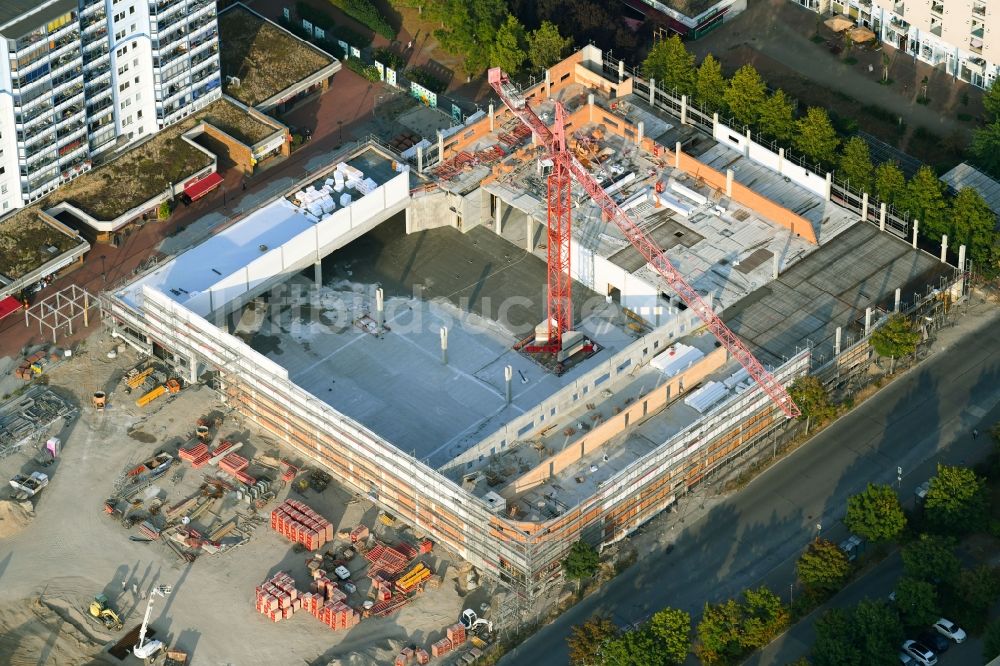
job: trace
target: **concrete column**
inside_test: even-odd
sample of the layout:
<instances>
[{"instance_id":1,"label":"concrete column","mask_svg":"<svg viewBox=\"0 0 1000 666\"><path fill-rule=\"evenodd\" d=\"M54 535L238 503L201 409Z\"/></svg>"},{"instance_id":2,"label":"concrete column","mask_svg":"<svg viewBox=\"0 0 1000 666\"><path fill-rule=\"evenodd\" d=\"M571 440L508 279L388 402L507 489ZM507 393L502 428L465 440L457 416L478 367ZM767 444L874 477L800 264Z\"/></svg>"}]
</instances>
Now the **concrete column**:
<instances>
[{"instance_id":1,"label":"concrete column","mask_svg":"<svg viewBox=\"0 0 1000 666\"><path fill-rule=\"evenodd\" d=\"M772 276L775 280L779 278L780 263L780 257L776 252L773 256Z\"/></svg>"},{"instance_id":2,"label":"concrete column","mask_svg":"<svg viewBox=\"0 0 1000 666\"><path fill-rule=\"evenodd\" d=\"M447 346L448 348L448 329L445 327L440 327L440 334L441 358L443 366L448 364Z\"/></svg>"},{"instance_id":3,"label":"concrete column","mask_svg":"<svg viewBox=\"0 0 1000 666\"><path fill-rule=\"evenodd\" d=\"M784 148L779 148L778 155L778 171L779 175L783 175L783 166L785 153Z\"/></svg>"},{"instance_id":4,"label":"concrete column","mask_svg":"<svg viewBox=\"0 0 1000 666\"><path fill-rule=\"evenodd\" d=\"M842 334L842 327L837 327L835 332L834 355L838 357L841 352Z\"/></svg>"},{"instance_id":5,"label":"concrete column","mask_svg":"<svg viewBox=\"0 0 1000 666\"><path fill-rule=\"evenodd\" d=\"M687 106L688 100L687 95L682 95L681 100L681 110L680 121L682 125L687 125Z\"/></svg>"},{"instance_id":6,"label":"concrete column","mask_svg":"<svg viewBox=\"0 0 1000 666\"><path fill-rule=\"evenodd\" d=\"M677 141L675 145L675 152L674 167L678 169L682 168L681 167L681 157L682 145L680 141Z\"/></svg>"},{"instance_id":7,"label":"concrete column","mask_svg":"<svg viewBox=\"0 0 1000 666\"><path fill-rule=\"evenodd\" d=\"M638 146L641 146L644 133L644 121L639 121L637 125L637 130L636 141Z\"/></svg>"},{"instance_id":8,"label":"concrete column","mask_svg":"<svg viewBox=\"0 0 1000 666\"><path fill-rule=\"evenodd\" d=\"M732 189L733 185L734 173L732 169L727 169L726 174L726 197L732 197Z\"/></svg>"},{"instance_id":9,"label":"concrete column","mask_svg":"<svg viewBox=\"0 0 1000 666\"><path fill-rule=\"evenodd\" d=\"M417 169L418 173L423 174L423 166L424 158L423 147L418 145L416 149L417 165Z\"/></svg>"},{"instance_id":10,"label":"concrete column","mask_svg":"<svg viewBox=\"0 0 1000 666\"><path fill-rule=\"evenodd\" d=\"M719 115L716 111L716 113L713 113L712 129L713 135L714 137L716 130L716 129L719 123Z\"/></svg>"},{"instance_id":11,"label":"concrete column","mask_svg":"<svg viewBox=\"0 0 1000 666\"><path fill-rule=\"evenodd\" d=\"M947 259L948 241L948 235L942 235L940 261L945 264Z\"/></svg>"},{"instance_id":12,"label":"concrete column","mask_svg":"<svg viewBox=\"0 0 1000 666\"><path fill-rule=\"evenodd\" d=\"M488 106L488 115L489 119L490 131L495 131L495 113L494 104L491 102Z\"/></svg>"},{"instance_id":13,"label":"concrete column","mask_svg":"<svg viewBox=\"0 0 1000 666\"><path fill-rule=\"evenodd\" d=\"M879 221L879 225L880 231L885 231L886 224L887 210L887 204L883 202L880 206Z\"/></svg>"},{"instance_id":14,"label":"concrete column","mask_svg":"<svg viewBox=\"0 0 1000 666\"><path fill-rule=\"evenodd\" d=\"M593 123L593 119L594 105L595 101L594 94L590 93L592 94L588 94L588 103L589 121Z\"/></svg>"},{"instance_id":15,"label":"concrete column","mask_svg":"<svg viewBox=\"0 0 1000 666\"><path fill-rule=\"evenodd\" d=\"M511 365L507 365L504 370L505 384L505 390L506 404L510 405L512 401L512 385L513 369Z\"/></svg>"},{"instance_id":16,"label":"concrete column","mask_svg":"<svg viewBox=\"0 0 1000 666\"><path fill-rule=\"evenodd\" d=\"M377 334L381 335L384 327L384 294L382 288L377 288L375 292L376 312L376 324L377 328L376 330Z\"/></svg>"},{"instance_id":17,"label":"concrete column","mask_svg":"<svg viewBox=\"0 0 1000 666\"><path fill-rule=\"evenodd\" d=\"M437 133L438 153L438 159L439 163L445 161L444 150L444 137L442 131L438 129Z\"/></svg>"},{"instance_id":18,"label":"concrete column","mask_svg":"<svg viewBox=\"0 0 1000 666\"><path fill-rule=\"evenodd\" d=\"M526 218L526 249L529 253L534 251L534 220L529 214Z\"/></svg>"},{"instance_id":19,"label":"concrete column","mask_svg":"<svg viewBox=\"0 0 1000 666\"><path fill-rule=\"evenodd\" d=\"M649 79L649 104L652 106L655 102L655 90L656 92L655 83L655 79Z\"/></svg>"},{"instance_id":20,"label":"concrete column","mask_svg":"<svg viewBox=\"0 0 1000 666\"><path fill-rule=\"evenodd\" d=\"M749 158L750 146L751 142L752 142L750 129L747 129L745 133L746 142L744 146L744 156Z\"/></svg>"},{"instance_id":21,"label":"concrete column","mask_svg":"<svg viewBox=\"0 0 1000 666\"><path fill-rule=\"evenodd\" d=\"M191 354L188 359L189 371L189 383L192 384L196 383L198 378L198 362L197 357L193 354Z\"/></svg>"},{"instance_id":22,"label":"concrete column","mask_svg":"<svg viewBox=\"0 0 1000 666\"><path fill-rule=\"evenodd\" d=\"M959 270L964 271L966 270L966 247L964 244L959 246L958 255L958 266Z\"/></svg>"},{"instance_id":23,"label":"concrete column","mask_svg":"<svg viewBox=\"0 0 1000 666\"><path fill-rule=\"evenodd\" d=\"M623 81L625 77L625 65L623 60L619 60L618 65L618 78L619 82Z\"/></svg>"},{"instance_id":24,"label":"concrete column","mask_svg":"<svg viewBox=\"0 0 1000 666\"><path fill-rule=\"evenodd\" d=\"M900 312L901 296L901 288L896 288L894 296L894 312Z\"/></svg>"},{"instance_id":25,"label":"concrete column","mask_svg":"<svg viewBox=\"0 0 1000 666\"><path fill-rule=\"evenodd\" d=\"M917 248L918 235L919 225L919 221L916 219L913 220L912 239L912 249L916 250Z\"/></svg>"},{"instance_id":26,"label":"concrete column","mask_svg":"<svg viewBox=\"0 0 1000 666\"><path fill-rule=\"evenodd\" d=\"M868 336L871 330L872 311L871 307L867 307L865 311L865 325L864 332L865 336Z\"/></svg>"},{"instance_id":27,"label":"concrete column","mask_svg":"<svg viewBox=\"0 0 1000 666\"><path fill-rule=\"evenodd\" d=\"M832 191L832 174L828 172L826 175L825 194L825 200L830 202Z\"/></svg>"},{"instance_id":28,"label":"concrete column","mask_svg":"<svg viewBox=\"0 0 1000 666\"><path fill-rule=\"evenodd\" d=\"M314 278L316 286L318 287L322 285L322 266L321 261L316 261L314 264Z\"/></svg>"},{"instance_id":29,"label":"concrete column","mask_svg":"<svg viewBox=\"0 0 1000 666\"><path fill-rule=\"evenodd\" d=\"M551 82L549 69L545 71L545 76L544 80L545 84L546 96L547 98L551 96Z\"/></svg>"},{"instance_id":30,"label":"concrete column","mask_svg":"<svg viewBox=\"0 0 1000 666\"><path fill-rule=\"evenodd\" d=\"M83 312L84 326L89 328L89 293L84 291L84 299Z\"/></svg>"},{"instance_id":31,"label":"concrete column","mask_svg":"<svg viewBox=\"0 0 1000 666\"><path fill-rule=\"evenodd\" d=\"M865 191L862 195L862 204L861 209L860 220L863 222L867 221L868 217L869 194Z\"/></svg>"},{"instance_id":32,"label":"concrete column","mask_svg":"<svg viewBox=\"0 0 1000 666\"><path fill-rule=\"evenodd\" d=\"M496 197L494 209L495 229L497 235L502 235L502 217L503 213L502 208L503 203L500 197Z\"/></svg>"}]
</instances>

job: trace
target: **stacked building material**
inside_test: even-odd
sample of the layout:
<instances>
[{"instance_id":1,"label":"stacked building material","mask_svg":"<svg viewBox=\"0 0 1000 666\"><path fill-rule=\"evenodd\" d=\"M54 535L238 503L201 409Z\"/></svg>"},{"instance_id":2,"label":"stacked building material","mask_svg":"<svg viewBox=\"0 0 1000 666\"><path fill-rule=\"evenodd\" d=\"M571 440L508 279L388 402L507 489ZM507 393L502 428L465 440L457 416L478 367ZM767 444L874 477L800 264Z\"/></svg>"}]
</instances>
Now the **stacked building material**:
<instances>
[{"instance_id":1,"label":"stacked building material","mask_svg":"<svg viewBox=\"0 0 1000 666\"><path fill-rule=\"evenodd\" d=\"M461 623L457 623L447 628L446 633L447 637L451 643L451 645L455 648L465 643L466 639L466 629Z\"/></svg>"},{"instance_id":2,"label":"stacked building material","mask_svg":"<svg viewBox=\"0 0 1000 666\"><path fill-rule=\"evenodd\" d=\"M282 466L285 467L281 477L283 481L287 482L291 482L300 470L286 461L282 461Z\"/></svg>"},{"instance_id":3,"label":"stacked building material","mask_svg":"<svg viewBox=\"0 0 1000 666\"><path fill-rule=\"evenodd\" d=\"M353 543L366 540L369 535L369 529L363 524L354 528L350 533L350 541Z\"/></svg>"},{"instance_id":4,"label":"stacked building material","mask_svg":"<svg viewBox=\"0 0 1000 666\"><path fill-rule=\"evenodd\" d=\"M324 624L335 630L352 628L360 622L360 614L348 606L342 601L327 601L314 615Z\"/></svg>"},{"instance_id":5,"label":"stacked building material","mask_svg":"<svg viewBox=\"0 0 1000 666\"><path fill-rule=\"evenodd\" d=\"M298 591L295 587L294 580L287 574L283 572L278 572L268 581L261 585L256 587L256 610L260 613L267 616L274 622L289 618L295 611L300 609L302 604Z\"/></svg>"},{"instance_id":6,"label":"stacked building material","mask_svg":"<svg viewBox=\"0 0 1000 666\"><path fill-rule=\"evenodd\" d=\"M219 461L219 468L222 470L235 477L237 473L242 471L249 466L249 460L236 453L229 453Z\"/></svg>"},{"instance_id":7,"label":"stacked building material","mask_svg":"<svg viewBox=\"0 0 1000 666\"><path fill-rule=\"evenodd\" d=\"M426 651L422 648L417 648L415 651L416 663L422 666L429 663L430 657Z\"/></svg>"},{"instance_id":8,"label":"stacked building material","mask_svg":"<svg viewBox=\"0 0 1000 666\"><path fill-rule=\"evenodd\" d=\"M408 666L414 662L414 649L409 647L403 649L395 659L395 666Z\"/></svg>"},{"instance_id":9,"label":"stacked building material","mask_svg":"<svg viewBox=\"0 0 1000 666\"><path fill-rule=\"evenodd\" d=\"M451 651L453 646L448 638L444 638L432 644L431 651L432 656L439 657L444 655Z\"/></svg>"},{"instance_id":10,"label":"stacked building material","mask_svg":"<svg viewBox=\"0 0 1000 666\"><path fill-rule=\"evenodd\" d=\"M160 534L160 530L156 528L153 524L148 521L143 521L139 526L139 532L144 536L151 539L158 539Z\"/></svg>"},{"instance_id":11,"label":"stacked building material","mask_svg":"<svg viewBox=\"0 0 1000 666\"><path fill-rule=\"evenodd\" d=\"M216 465L225 457L241 448L243 444L242 442L234 442L227 440L223 440L211 451L209 464Z\"/></svg>"},{"instance_id":12,"label":"stacked building material","mask_svg":"<svg viewBox=\"0 0 1000 666\"><path fill-rule=\"evenodd\" d=\"M381 543L377 543L372 549L365 553L365 557L372 563L369 569L369 576L377 574L395 575L399 573L407 566L409 559L393 548Z\"/></svg>"},{"instance_id":13,"label":"stacked building material","mask_svg":"<svg viewBox=\"0 0 1000 666\"><path fill-rule=\"evenodd\" d=\"M293 542L300 543L310 550L316 550L333 538L333 528L332 524L303 503L289 499L271 512L271 527Z\"/></svg>"},{"instance_id":14,"label":"stacked building material","mask_svg":"<svg viewBox=\"0 0 1000 666\"><path fill-rule=\"evenodd\" d=\"M349 607L346 603L347 594L338 587L337 583L329 579L322 570L315 570L313 574L314 580L311 586L312 592L303 595L303 607L326 625L335 630L350 628L357 625L361 619L360 613Z\"/></svg>"},{"instance_id":15,"label":"stacked building material","mask_svg":"<svg viewBox=\"0 0 1000 666\"><path fill-rule=\"evenodd\" d=\"M399 610L408 603L409 598L404 596L397 596L386 600L376 602L370 610L370 614L377 617L383 617L391 614Z\"/></svg>"},{"instance_id":16,"label":"stacked building material","mask_svg":"<svg viewBox=\"0 0 1000 666\"><path fill-rule=\"evenodd\" d=\"M191 447L179 449L178 456L181 460L185 460L191 462L204 455L208 454L208 447L204 442L200 442Z\"/></svg>"},{"instance_id":17,"label":"stacked building material","mask_svg":"<svg viewBox=\"0 0 1000 666\"><path fill-rule=\"evenodd\" d=\"M396 550L409 560L414 559L418 554L418 549L409 543L400 541L395 547Z\"/></svg>"},{"instance_id":18,"label":"stacked building material","mask_svg":"<svg viewBox=\"0 0 1000 666\"><path fill-rule=\"evenodd\" d=\"M397 591L404 594L408 593L415 589L432 575L432 571L423 563L418 563L409 571L397 580L395 584Z\"/></svg>"},{"instance_id":19,"label":"stacked building material","mask_svg":"<svg viewBox=\"0 0 1000 666\"><path fill-rule=\"evenodd\" d=\"M427 554L432 552L433 546L433 542L429 539L424 539L419 546L419 554Z\"/></svg>"}]
</instances>

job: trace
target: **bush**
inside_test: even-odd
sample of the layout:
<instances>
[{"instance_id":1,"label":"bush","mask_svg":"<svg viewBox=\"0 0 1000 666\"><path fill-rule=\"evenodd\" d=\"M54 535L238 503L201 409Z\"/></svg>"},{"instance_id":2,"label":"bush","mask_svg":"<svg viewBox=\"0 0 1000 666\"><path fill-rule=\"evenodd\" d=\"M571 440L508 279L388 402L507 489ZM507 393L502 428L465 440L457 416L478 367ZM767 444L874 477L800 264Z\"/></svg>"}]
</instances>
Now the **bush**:
<instances>
[{"instance_id":1,"label":"bush","mask_svg":"<svg viewBox=\"0 0 1000 666\"><path fill-rule=\"evenodd\" d=\"M344 64L351 70L372 82L377 82L381 80L381 77L377 68L373 65L365 65L359 60L355 58L349 58L344 61Z\"/></svg>"},{"instance_id":2,"label":"bush","mask_svg":"<svg viewBox=\"0 0 1000 666\"><path fill-rule=\"evenodd\" d=\"M438 94L442 93L446 88L446 84L442 81L420 69L411 69L406 72L406 77L409 81L414 82Z\"/></svg>"},{"instance_id":3,"label":"bush","mask_svg":"<svg viewBox=\"0 0 1000 666\"><path fill-rule=\"evenodd\" d=\"M371 38L361 34L345 26L338 25L332 16L301 1L296 3L296 13L299 18L307 20L315 26L322 28L326 32L328 40L340 39L357 48L363 48L371 44ZM299 28L301 32L301 22Z\"/></svg>"},{"instance_id":4,"label":"bush","mask_svg":"<svg viewBox=\"0 0 1000 666\"><path fill-rule=\"evenodd\" d=\"M374 55L375 60L382 63L391 69L398 71L402 70L406 63L404 59L398 54L387 48L380 48L375 50Z\"/></svg>"},{"instance_id":5,"label":"bush","mask_svg":"<svg viewBox=\"0 0 1000 666\"><path fill-rule=\"evenodd\" d=\"M170 216L172 210L171 205L169 201L162 201L157 210L157 218L159 221L163 221L167 220Z\"/></svg>"},{"instance_id":6,"label":"bush","mask_svg":"<svg viewBox=\"0 0 1000 666\"><path fill-rule=\"evenodd\" d=\"M357 20L385 38L391 40L395 38L396 32L385 18L369 0L331 0L331 2L349 16Z\"/></svg>"}]
</instances>

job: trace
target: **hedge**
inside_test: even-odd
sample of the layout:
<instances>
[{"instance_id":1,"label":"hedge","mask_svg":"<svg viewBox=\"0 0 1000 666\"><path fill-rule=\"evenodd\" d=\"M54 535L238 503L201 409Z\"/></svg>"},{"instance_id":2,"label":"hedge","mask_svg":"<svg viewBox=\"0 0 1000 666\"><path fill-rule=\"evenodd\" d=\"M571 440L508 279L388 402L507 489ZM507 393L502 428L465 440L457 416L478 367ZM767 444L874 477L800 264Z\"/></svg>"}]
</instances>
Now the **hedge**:
<instances>
[{"instance_id":1,"label":"hedge","mask_svg":"<svg viewBox=\"0 0 1000 666\"><path fill-rule=\"evenodd\" d=\"M396 32L387 21L369 0L330 0L332 4L339 8L347 15L357 20L375 32L390 40L395 38Z\"/></svg>"},{"instance_id":2,"label":"hedge","mask_svg":"<svg viewBox=\"0 0 1000 666\"><path fill-rule=\"evenodd\" d=\"M335 20L332 16L301 1L296 3L296 13L299 18L307 20L315 26L322 28L326 32L328 40L334 40L338 39L358 48L364 48L371 44L371 38L361 34L345 26L336 24ZM301 20L298 25L301 29Z\"/></svg>"}]
</instances>

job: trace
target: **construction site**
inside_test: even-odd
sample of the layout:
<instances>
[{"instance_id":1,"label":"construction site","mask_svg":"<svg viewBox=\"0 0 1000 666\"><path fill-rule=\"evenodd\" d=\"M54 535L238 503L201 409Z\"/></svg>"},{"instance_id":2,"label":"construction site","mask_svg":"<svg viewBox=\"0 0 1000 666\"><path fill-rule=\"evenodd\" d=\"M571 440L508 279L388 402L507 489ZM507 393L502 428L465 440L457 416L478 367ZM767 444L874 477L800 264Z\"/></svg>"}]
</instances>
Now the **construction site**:
<instances>
[{"instance_id":1,"label":"construction site","mask_svg":"<svg viewBox=\"0 0 1000 666\"><path fill-rule=\"evenodd\" d=\"M763 442L800 412L785 389L796 377L829 369L846 373L868 361L866 336L893 311L962 296L964 273L909 241L908 232L832 201L826 181L717 123L711 133L692 123L683 104L673 116L596 48L586 47L550 69L541 83L521 90L496 69L489 76L498 101L463 124L412 144L402 154L374 139L344 148L307 179L245 214L215 235L98 297L104 329L90 356L60 363L54 350L16 367L30 378L45 373L56 397L69 386L80 408L47 402L45 424L27 439L40 452L54 435L100 498L81 521L101 539L82 538L81 553L105 563L108 548L153 564L140 576L150 591L170 583L149 626L209 663L355 657L358 663L472 662L499 627L516 625L532 602L562 583L562 559L578 539L603 549L620 541ZM132 572L65 582L83 602L100 601L134 627L146 601L126 588ZM40 498L34 523L53 521L78 501L56 473ZM11 543L42 556L26 522ZM127 461L105 444L115 437L130 443ZM15 471L30 485L32 467L22 454ZM87 577L74 562L62 578ZM170 625L173 617L212 634Z\"/></svg>"}]
</instances>

